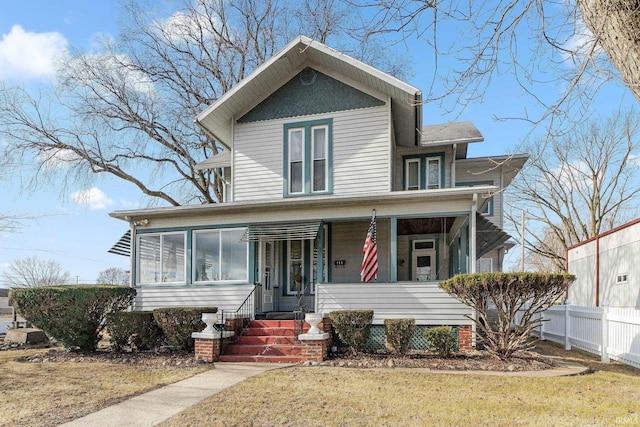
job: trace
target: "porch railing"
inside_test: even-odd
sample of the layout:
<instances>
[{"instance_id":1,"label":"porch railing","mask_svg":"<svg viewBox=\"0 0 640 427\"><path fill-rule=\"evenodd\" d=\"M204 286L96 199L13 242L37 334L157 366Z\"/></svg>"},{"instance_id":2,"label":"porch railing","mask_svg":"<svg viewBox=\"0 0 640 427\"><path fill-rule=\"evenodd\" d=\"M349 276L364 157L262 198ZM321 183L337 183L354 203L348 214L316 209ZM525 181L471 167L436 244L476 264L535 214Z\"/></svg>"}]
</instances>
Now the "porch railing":
<instances>
[{"instance_id":1,"label":"porch railing","mask_svg":"<svg viewBox=\"0 0 640 427\"><path fill-rule=\"evenodd\" d=\"M236 310L221 310L219 318L220 324L220 328L223 330L230 326L234 333L234 337L230 341L234 342L238 340L248 327L250 321L255 319L255 297L257 290L261 288L262 284L260 283L255 283L253 289Z\"/></svg>"}]
</instances>

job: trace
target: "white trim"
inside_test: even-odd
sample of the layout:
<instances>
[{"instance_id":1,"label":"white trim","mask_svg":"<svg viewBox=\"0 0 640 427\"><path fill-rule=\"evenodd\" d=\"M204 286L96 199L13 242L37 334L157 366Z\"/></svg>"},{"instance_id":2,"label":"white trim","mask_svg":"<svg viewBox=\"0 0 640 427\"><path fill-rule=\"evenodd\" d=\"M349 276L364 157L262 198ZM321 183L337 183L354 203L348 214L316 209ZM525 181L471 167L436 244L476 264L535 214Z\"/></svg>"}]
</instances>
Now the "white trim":
<instances>
[{"instance_id":1,"label":"white trim","mask_svg":"<svg viewBox=\"0 0 640 427\"><path fill-rule=\"evenodd\" d=\"M187 271L187 236L186 231L179 231L177 232L162 232L138 234L136 237L136 282L135 280L136 285L164 285L181 284L186 283ZM164 238L170 235L181 235L183 238L183 252L182 256L183 260L183 275L182 280L165 281L162 277L164 273L164 259L163 255L164 251ZM142 252L141 239L146 237L159 237L159 267L160 281L141 282L141 260Z\"/></svg>"},{"instance_id":2,"label":"white trim","mask_svg":"<svg viewBox=\"0 0 640 427\"><path fill-rule=\"evenodd\" d=\"M417 190L421 189L420 186L421 182L420 178L420 174L421 158L410 158L405 160L405 177L404 190ZM409 188L410 172L410 164L417 164L417 188Z\"/></svg>"},{"instance_id":3,"label":"white trim","mask_svg":"<svg viewBox=\"0 0 640 427\"><path fill-rule=\"evenodd\" d=\"M443 187L441 180L442 171L442 167L441 162L439 156L433 156L429 157L425 157L425 189L433 190L434 189L439 189ZM438 166L437 169L437 186L430 187L435 184L430 183L429 178L430 174L429 167L430 163L436 161Z\"/></svg>"},{"instance_id":4,"label":"white trim","mask_svg":"<svg viewBox=\"0 0 640 427\"><path fill-rule=\"evenodd\" d=\"M304 252L305 240L295 239L297 240L287 240L287 258L286 269L285 276L286 274L285 295L288 296L296 296L297 294L296 290L292 288L294 278L290 277L291 271L292 254L291 247L291 242L300 242L301 247L300 260L300 273L301 277L300 290L302 292L304 291L305 271L305 254Z\"/></svg>"},{"instance_id":5,"label":"white trim","mask_svg":"<svg viewBox=\"0 0 640 427\"><path fill-rule=\"evenodd\" d=\"M311 139L310 144L311 165L310 188L310 193L325 193L329 190L328 186L329 180L328 181L329 173L329 127L326 123L321 125L310 126ZM320 190L314 189L315 177L315 149L316 145L315 132L316 129L324 129L324 139L323 143L324 147L324 157L318 159L324 159L324 188Z\"/></svg>"}]
</instances>

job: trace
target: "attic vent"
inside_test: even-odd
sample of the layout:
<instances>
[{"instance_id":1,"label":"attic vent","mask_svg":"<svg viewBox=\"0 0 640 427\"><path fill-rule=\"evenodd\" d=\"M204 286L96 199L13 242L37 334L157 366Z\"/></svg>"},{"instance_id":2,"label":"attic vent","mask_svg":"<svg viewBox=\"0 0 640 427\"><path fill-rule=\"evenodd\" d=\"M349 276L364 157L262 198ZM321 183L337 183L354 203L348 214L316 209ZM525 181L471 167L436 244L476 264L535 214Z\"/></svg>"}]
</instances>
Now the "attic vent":
<instances>
[{"instance_id":1,"label":"attic vent","mask_svg":"<svg viewBox=\"0 0 640 427\"><path fill-rule=\"evenodd\" d=\"M302 85L312 85L315 81L317 76L315 70L312 69L308 67L301 71L300 76L299 74Z\"/></svg>"}]
</instances>

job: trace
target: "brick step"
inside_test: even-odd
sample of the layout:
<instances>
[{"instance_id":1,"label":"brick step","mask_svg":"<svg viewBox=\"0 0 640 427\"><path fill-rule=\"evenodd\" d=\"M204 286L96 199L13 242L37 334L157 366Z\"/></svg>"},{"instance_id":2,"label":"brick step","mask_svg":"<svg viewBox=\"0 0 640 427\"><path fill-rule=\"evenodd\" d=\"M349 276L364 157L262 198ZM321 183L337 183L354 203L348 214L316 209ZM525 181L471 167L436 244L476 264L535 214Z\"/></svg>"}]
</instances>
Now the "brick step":
<instances>
[{"instance_id":1,"label":"brick step","mask_svg":"<svg viewBox=\"0 0 640 427\"><path fill-rule=\"evenodd\" d=\"M289 336L258 335L254 336L246 335L242 335L234 345L295 345L299 343L293 335Z\"/></svg>"},{"instance_id":2,"label":"brick step","mask_svg":"<svg viewBox=\"0 0 640 427\"><path fill-rule=\"evenodd\" d=\"M245 336L277 336L282 337L286 336L295 337L295 332L293 327L289 328L285 327L250 327L242 334Z\"/></svg>"},{"instance_id":3,"label":"brick step","mask_svg":"<svg viewBox=\"0 0 640 427\"><path fill-rule=\"evenodd\" d=\"M219 362L247 362L270 363L299 363L303 361L301 356L269 356L247 355L226 355L226 354L219 357Z\"/></svg>"},{"instance_id":4,"label":"brick step","mask_svg":"<svg viewBox=\"0 0 640 427\"><path fill-rule=\"evenodd\" d=\"M294 328L294 320L269 320L264 319L260 320L252 320L249 324L249 328L280 328L278 327L287 328Z\"/></svg>"},{"instance_id":5,"label":"brick step","mask_svg":"<svg viewBox=\"0 0 640 427\"><path fill-rule=\"evenodd\" d=\"M226 347L224 354L227 355L263 355L268 356L272 355L277 356L300 355L302 352L302 345L296 345L241 345L233 344Z\"/></svg>"}]
</instances>

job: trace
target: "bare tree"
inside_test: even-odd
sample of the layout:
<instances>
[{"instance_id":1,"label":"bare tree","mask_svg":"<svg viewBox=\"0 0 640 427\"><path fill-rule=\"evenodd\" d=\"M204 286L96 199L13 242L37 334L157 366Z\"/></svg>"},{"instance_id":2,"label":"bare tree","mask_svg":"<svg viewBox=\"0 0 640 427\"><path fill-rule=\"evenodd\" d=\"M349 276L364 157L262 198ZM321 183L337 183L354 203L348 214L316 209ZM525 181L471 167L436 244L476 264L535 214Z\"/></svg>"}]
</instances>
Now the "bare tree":
<instances>
[{"instance_id":1,"label":"bare tree","mask_svg":"<svg viewBox=\"0 0 640 427\"><path fill-rule=\"evenodd\" d=\"M6 284L13 288L25 288L45 286L53 286L65 284L70 280L70 273L63 270L62 266L57 262L52 260L42 260L35 256L25 258L17 259L10 263L4 274L4 280Z\"/></svg>"},{"instance_id":2,"label":"bare tree","mask_svg":"<svg viewBox=\"0 0 640 427\"><path fill-rule=\"evenodd\" d=\"M113 267L105 270L99 273L96 282L97 284L118 285L126 285L130 283L130 277L129 272L121 268Z\"/></svg>"},{"instance_id":3,"label":"bare tree","mask_svg":"<svg viewBox=\"0 0 640 427\"><path fill-rule=\"evenodd\" d=\"M522 210L526 211L528 232L525 239L526 248L533 254L551 260L557 269L565 269L565 249L570 246L614 227L636 215L640 189L635 178L639 170L638 153L640 146L640 126L635 111L605 119L584 123L571 134L552 139L546 144L530 144L532 155L528 163L509 188L510 220L517 228Z\"/></svg>"},{"instance_id":4,"label":"bare tree","mask_svg":"<svg viewBox=\"0 0 640 427\"><path fill-rule=\"evenodd\" d=\"M403 41L415 38L425 42L423 54L432 55L432 69L424 71L431 73L433 85L422 95L425 103L439 101L446 111L460 112L471 103L480 102L492 93L487 90L493 81L499 80L502 86L511 85L509 90L516 90L528 98L519 112L515 104L510 117L537 125L543 123L551 136L567 132L590 111L594 97L602 86L609 81L623 82L640 101L639 19L640 4L635 0L483 0L473 1L451 0L351 0L353 4L367 9L372 17L369 24L360 29L364 37L382 33ZM540 87L548 87L551 91L543 91Z\"/></svg>"},{"instance_id":5,"label":"bare tree","mask_svg":"<svg viewBox=\"0 0 640 427\"><path fill-rule=\"evenodd\" d=\"M88 180L95 174L109 174L131 183L152 200L171 205L194 203L214 203L222 198L221 178L210 171L200 171L195 168L197 163L217 153L221 148L193 123L193 118L265 61L302 29L323 40L351 40L352 49L358 53L356 40L349 38L345 23L358 12L338 6L338 0L308 0L301 6L296 3L274 0L187 0L161 3L129 0L124 6L125 23L117 39L105 38L97 51L91 53L73 52L61 61L54 93L35 97L25 89L0 86L0 137L8 142L4 155L22 156L26 164L36 164L31 184L35 187L39 180L49 177L72 183ZM313 20L300 19L302 15L313 16Z\"/></svg>"}]
</instances>

